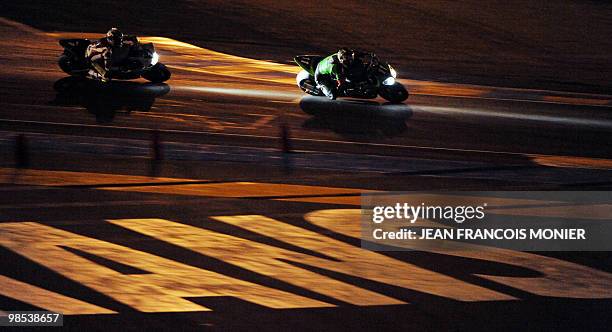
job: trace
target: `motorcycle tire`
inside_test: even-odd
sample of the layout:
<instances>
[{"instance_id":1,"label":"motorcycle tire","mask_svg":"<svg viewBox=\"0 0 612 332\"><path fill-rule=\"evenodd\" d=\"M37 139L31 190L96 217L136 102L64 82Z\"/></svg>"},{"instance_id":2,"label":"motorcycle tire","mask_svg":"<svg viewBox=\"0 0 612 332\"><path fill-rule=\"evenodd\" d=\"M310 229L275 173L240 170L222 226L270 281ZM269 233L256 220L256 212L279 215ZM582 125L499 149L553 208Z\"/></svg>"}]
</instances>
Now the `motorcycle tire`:
<instances>
[{"instance_id":1,"label":"motorcycle tire","mask_svg":"<svg viewBox=\"0 0 612 332\"><path fill-rule=\"evenodd\" d=\"M69 74L70 74L73 68L73 65L74 61L73 57L69 55L64 53L59 57L58 62L59 67L65 72Z\"/></svg>"},{"instance_id":2,"label":"motorcycle tire","mask_svg":"<svg viewBox=\"0 0 612 332\"><path fill-rule=\"evenodd\" d=\"M318 89L314 80L314 77L305 70L302 70L296 77L296 81L299 88L304 92L311 95L316 96L324 96L320 89Z\"/></svg>"},{"instance_id":3,"label":"motorcycle tire","mask_svg":"<svg viewBox=\"0 0 612 332\"><path fill-rule=\"evenodd\" d=\"M383 85L380 87L379 94L381 97L387 100L392 103L400 103L404 101L408 98L409 94L405 87L401 84L396 82L396 83L390 86Z\"/></svg>"},{"instance_id":4,"label":"motorcycle tire","mask_svg":"<svg viewBox=\"0 0 612 332\"><path fill-rule=\"evenodd\" d=\"M150 69L144 73L143 72L142 77L154 83L161 83L166 81L171 78L171 73L167 68L166 66L160 63L158 63Z\"/></svg>"}]
</instances>

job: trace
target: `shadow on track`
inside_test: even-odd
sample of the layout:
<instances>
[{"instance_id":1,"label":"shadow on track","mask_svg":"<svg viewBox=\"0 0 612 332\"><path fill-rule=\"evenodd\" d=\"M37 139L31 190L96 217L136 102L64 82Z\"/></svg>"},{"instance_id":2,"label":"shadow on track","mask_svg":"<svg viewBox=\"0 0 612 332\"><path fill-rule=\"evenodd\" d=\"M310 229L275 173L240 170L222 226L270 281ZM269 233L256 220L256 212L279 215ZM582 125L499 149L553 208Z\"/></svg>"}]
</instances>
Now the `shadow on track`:
<instances>
[{"instance_id":1,"label":"shadow on track","mask_svg":"<svg viewBox=\"0 0 612 332\"><path fill-rule=\"evenodd\" d=\"M318 130L330 130L344 136L354 138L375 137L393 137L401 134L407 129L406 122L412 115L412 109L407 104L393 104L387 103L383 104L368 100L336 100L332 101L322 97L304 96L300 102L300 107L304 112L313 116L303 123L303 128Z\"/></svg>"},{"instance_id":2,"label":"shadow on track","mask_svg":"<svg viewBox=\"0 0 612 332\"><path fill-rule=\"evenodd\" d=\"M133 111L148 111L154 103L156 98L165 95L170 91L170 87L166 84L145 83L126 81L113 81L106 84L96 81L84 78L74 77L65 77L55 82L53 87L57 94L51 104L61 106L78 106L86 108L89 112L95 116L98 123L107 123L112 122L117 112L123 112L127 114Z\"/></svg>"}]
</instances>

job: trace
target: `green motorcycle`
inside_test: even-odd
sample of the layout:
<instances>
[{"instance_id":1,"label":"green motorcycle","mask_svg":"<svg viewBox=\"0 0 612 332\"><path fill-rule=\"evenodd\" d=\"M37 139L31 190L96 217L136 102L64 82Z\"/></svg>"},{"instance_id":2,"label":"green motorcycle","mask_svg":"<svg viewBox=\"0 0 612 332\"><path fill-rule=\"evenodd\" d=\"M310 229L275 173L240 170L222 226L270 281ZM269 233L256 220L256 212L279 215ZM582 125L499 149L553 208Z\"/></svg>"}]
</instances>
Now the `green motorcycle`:
<instances>
[{"instance_id":1,"label":"green motorcycle","mask_svg":"<svg viewBox=\"0 0 612 332\"><path fill-rule=\"evenodd\" d=\"M387 100L392 103L400 103L407 99L409 94L405 87L396 80L397 74L394 68L387 63L378 60L371 64L365 69L365 73L357 78L348 77L338 84L338 97L345 97L367 99L372 99L379 96ZM317 65L326 57L318 55L298 55L293 59L302 69L297 75L296 80L298 87L306 93L316 96L324 96L323 92L318 88L314 78Z\"/></svg>"}]
</instances>

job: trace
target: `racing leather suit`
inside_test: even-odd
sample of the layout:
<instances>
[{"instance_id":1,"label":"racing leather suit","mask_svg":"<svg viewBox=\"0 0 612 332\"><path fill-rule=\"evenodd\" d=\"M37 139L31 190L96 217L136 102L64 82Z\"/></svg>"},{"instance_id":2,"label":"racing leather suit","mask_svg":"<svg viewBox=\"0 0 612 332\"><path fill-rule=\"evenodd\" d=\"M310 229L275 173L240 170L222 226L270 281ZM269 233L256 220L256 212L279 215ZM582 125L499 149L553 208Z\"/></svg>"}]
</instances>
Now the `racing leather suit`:
<instances>
[{"instance_id":1,"label":"racing leather suit","mask_svg":"<svg viewBox=\"0 0 612 332\"><path fill-rule=\"evenodd\" d=\"M338 87L338 82L341 78L340 71L342 66L340 64L338 58L336 54L332 54L319 62L316 68L315 73L315 81L319 89L327 96L331 99L335 99L337 97Z\"/></svg>"},{"instance_id":2,"label":"racing leather suit","mask_svg":"<svg viewBox=\"0 0 612 332\"><path fill-rule=\"evenodd\" d=\"M367 79L367 73L370 67L372 55L373 54L355 51L356 55L352 65L346 67L340 64L336 53L333 54L325 58L319 62L315 71L315 81L319 89L330 99L336 99L339 90L345 82L350 78L351 81L358 81Z\"/></svg>"},{"instance_id":3,"label":"racing leather suit","mask_svg":"<svg viewBox=\"0 0 612 332\"><path fill-rule=\"evenodd\" d=\"M138 41L136 37L131 37L124 40L121 45L117 46L112 45L106 38L102 38L95 42L89 45L86 51L86 56L90 61L93 68L90 72L91 75L107 82L110 79L109 72L112 66L116 64L119 64L127 58L129 54L130 48L138 44Z\"/></svg>"}]
</instances>

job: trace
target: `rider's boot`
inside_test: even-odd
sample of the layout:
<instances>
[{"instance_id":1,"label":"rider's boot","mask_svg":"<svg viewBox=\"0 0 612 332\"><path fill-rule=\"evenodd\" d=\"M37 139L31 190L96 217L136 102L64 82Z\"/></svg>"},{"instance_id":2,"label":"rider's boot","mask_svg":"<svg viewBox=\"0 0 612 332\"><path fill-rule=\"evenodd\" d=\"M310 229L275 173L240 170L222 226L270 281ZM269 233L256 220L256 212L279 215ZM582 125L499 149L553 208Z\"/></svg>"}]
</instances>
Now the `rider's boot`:
<instances>
[{"instance_id":1,"label":"rider's boot","mask_svg":"<svg viewBox=\"0 0 612 332\"><path fill-rule=\"evenodd\" d=\"M329 99L334 100L337 98L337 93L331 88L323 84L321 84L317 87L322 91L323 94L329 98Z\"/></svg>"}]
</instances>

